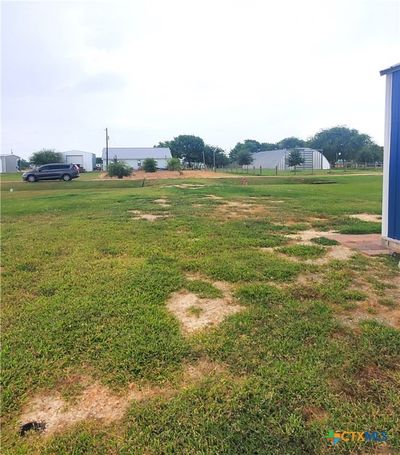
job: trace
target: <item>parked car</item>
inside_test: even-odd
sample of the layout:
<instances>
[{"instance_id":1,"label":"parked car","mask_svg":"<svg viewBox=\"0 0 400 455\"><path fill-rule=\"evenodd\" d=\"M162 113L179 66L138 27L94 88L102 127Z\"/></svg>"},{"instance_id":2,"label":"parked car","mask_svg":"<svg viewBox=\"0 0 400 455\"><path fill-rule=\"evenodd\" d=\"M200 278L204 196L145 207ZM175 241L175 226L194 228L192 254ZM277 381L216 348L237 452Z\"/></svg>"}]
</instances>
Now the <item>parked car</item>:
<instances>
[{"instance_id":1,"label":"parked car","mask_svg":"<svg viewBox=\"0 0 400 455\"><path fill-rule=\"evenodd\" d=\"M32 169L23 173L22 177L24 181L33 182L40 180L54 180L58 179L60 180L69 181L75 178L79 178L79 172L74 164L55 163L53 164L49 164L43 165L37 168Z\"/></svg>"}]
</instances>

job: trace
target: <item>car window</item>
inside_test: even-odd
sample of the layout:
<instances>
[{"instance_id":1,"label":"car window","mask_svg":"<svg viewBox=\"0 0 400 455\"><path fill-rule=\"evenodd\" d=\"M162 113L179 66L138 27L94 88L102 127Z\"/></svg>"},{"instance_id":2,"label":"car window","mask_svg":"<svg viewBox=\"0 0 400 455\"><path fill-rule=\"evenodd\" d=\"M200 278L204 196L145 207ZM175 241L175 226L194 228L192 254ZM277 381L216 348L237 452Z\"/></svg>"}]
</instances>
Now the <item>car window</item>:
<instances>
[{"instance_id":1,"label":"car window","mask_svg":"<svg viewBox=\"0 0 400 455\"><path fill-rule=\"evenodd\" d=\"M38 169L42 171L50 169L49 168L49 166L42 166Z\"/></svg>"}]
</instances>

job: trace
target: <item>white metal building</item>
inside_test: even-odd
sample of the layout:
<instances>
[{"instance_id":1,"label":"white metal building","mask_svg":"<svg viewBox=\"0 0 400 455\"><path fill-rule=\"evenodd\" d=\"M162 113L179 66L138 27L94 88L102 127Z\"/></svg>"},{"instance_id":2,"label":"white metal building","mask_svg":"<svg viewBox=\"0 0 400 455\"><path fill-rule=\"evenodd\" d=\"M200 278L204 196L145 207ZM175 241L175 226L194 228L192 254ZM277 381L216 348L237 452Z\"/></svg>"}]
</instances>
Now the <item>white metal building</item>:
<instances>
[{"instance_id":1,"label":"white metal building","mask_svg":"<svg viewBox=\"0 0 400 455\"><path fill-rule=\"evenodd\" d=\"M150 158L154 159L157 163L157 169L167 169L168 161L172 156L169 148L165 147L151 147L141 148L133 147L135 148L127 147L109 147L108 152L108 160L110 164L115 159L118 161L123 161L136 170L141 168L145 159ZM105 169L106 163L106 150L104 147L102 152L103 166Z\"/></svg>"},{"instance_id":2,"label":"white metal building","mask_svg":"<svg viewBox=\"0 0 400 455\"><path fill-rule=\"evenodd\" d=\"M10 154L4 154L0 155L0 173L8 173L17 172L19 169L19 163L20 157L16 155Z\"/></svg>"},{"instance_id":3,"label":"white metal building","mask_svg":"<svg viewBox=\"0 0 400 455\"><path fill-rule=\"evenodd\" d=\"M88 172L93 171L96 165L96 155L93 153L82 151L74 150L62 152L63 157L65 163L74 164L78 164L82 167Z\"/></svg>"},{"instance_id":4,"label":"white metal building","mask_svg":"<svg viewBox=\"0 0 400 455\"><path fill-rule=\"evenodd\" d=\"M278 150L264 151L252 154L253 161L251 165L257 168L273 169L284 170L290 169L287 163L291 150L287 149L280 149ZM301 154L304 159L304 163L296 168L300 169L330 169L330 163L320 151L309 148L296 148Z\"/></svg>"}]
</instances>

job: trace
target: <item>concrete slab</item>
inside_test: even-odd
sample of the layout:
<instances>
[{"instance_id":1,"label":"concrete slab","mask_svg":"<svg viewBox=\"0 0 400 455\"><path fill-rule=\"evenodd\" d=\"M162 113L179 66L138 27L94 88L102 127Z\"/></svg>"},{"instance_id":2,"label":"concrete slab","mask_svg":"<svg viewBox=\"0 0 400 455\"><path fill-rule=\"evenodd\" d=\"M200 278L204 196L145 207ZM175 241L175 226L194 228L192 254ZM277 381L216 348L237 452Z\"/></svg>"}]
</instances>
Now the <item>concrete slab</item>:
<instances>
[{"instance_id":1,"label":"concrete slab","mask_svg":"<svg viewBox=\"0 0 400 455\"><path fill-rule=\"evenodd\" d=\"M341 244L348 247L353 249L358 250L363 253L371 256L387 254L391 254L390 253L389 249L385 247L382 243L382 239L380 234L361 234L357 235L349 234L326 234L326 237L337 241Z\"/></svg>"}]
</instances>

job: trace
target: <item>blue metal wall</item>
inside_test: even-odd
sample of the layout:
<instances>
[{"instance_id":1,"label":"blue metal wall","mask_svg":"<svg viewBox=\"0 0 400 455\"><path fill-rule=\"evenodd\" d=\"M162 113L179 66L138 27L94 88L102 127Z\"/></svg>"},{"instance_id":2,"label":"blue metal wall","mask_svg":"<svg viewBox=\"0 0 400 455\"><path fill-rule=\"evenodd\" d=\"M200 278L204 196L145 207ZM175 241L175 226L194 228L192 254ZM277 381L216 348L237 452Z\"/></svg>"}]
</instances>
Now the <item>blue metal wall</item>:
<instances>
[{"instance_id":1,"label":"blue metal wall","mask_svg":"<svg viewBox=\"0 0 400 455\"><path fill-rule=\"evenodd\" d=\"M390 145L389 181L388 196L388 237L393 239L400 240L400 71L392 73L392 91L391 122Z\"/></svg>"}]
</instances>

